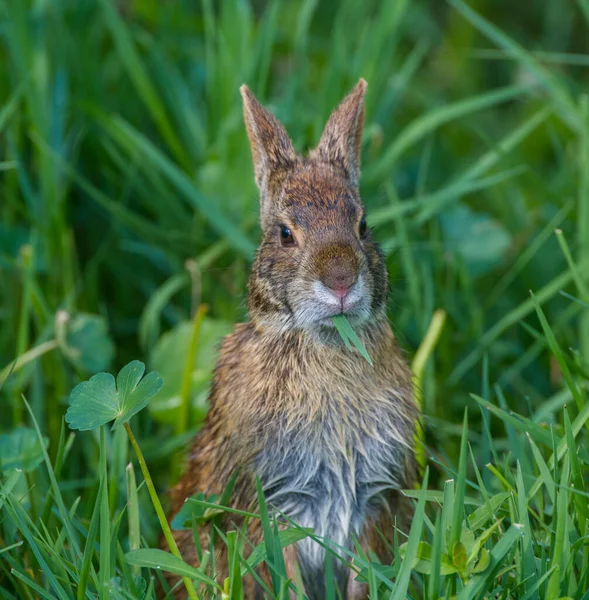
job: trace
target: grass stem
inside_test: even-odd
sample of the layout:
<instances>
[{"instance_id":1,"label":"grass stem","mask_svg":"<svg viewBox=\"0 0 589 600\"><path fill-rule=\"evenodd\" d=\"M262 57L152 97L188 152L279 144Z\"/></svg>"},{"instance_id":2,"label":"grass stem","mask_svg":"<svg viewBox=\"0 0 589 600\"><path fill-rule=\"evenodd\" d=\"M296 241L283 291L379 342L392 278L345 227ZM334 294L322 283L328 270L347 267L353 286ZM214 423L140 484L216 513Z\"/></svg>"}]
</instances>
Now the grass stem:
<instances>
[{"instance_id":1,"label":"grass stem","mask_svg":"<svg viewBox=\"0 0 589 600\"><path fill-rule=\"evenodd\" d=\"M128 422L125 422L124 426L132 446L135 452L153 505L166 541L172 554L178 558L183 559L175 541L159 498L142 452ZM198 596L192 580L186 576L182 578L189 596L193 600L198 600Z\"/></svg>"},{"instance_id":2,"label":"grass stem","mask_svg":"<svg viewBox=\"0 0 589 600\"><path fill-rule=\"evenodd\" d=\"M446 312L441 309L437 309L433 315L429 327L423 340L416 353L411 365L413 375L414 393L414 400L421 411L423 402L423 396L422 385L425 368L429 359L433 353L443 330L446 318ZM416 454L418 463L423 470L426 463L423 428L420 422L418 422L415 430Z\"/></svg>"},{"instance_id":3,"label":"grass stem","mask_svg":"<svg viewBox=\"0 0 589 600\"><path fill-rule=\"evenodd\" d=\"M51 351L57 348L58 344L56 340L50 340L39 345L31 349L20 356L14 361L3 369L0 373L0 387L2 386L11 373L16 372L31 362Z\"/></svg>"}]
</instances>

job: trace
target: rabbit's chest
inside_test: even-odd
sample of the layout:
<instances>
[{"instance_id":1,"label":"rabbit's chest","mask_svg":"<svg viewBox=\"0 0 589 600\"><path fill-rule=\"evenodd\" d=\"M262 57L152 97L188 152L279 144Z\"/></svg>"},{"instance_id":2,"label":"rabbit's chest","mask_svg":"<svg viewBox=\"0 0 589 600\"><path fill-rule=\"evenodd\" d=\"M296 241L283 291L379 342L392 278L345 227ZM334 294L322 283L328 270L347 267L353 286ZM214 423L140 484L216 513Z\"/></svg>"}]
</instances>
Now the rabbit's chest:
<instances>
[{"instance_id":1,"label":"rabbit's chest","mask_svg":"<svg viewBox=\"0 0 589 600\"><path fill-rule=\"evenodd\" d=\"M317 535L324 536L341 546L349 547L353 536L360 536L368 517L383 504L385 491L398 488L404 449L384 423L373 422L370 434L361 432L356 424L345 427L337 426L327 418L315 427L276 430L275 434L269 437L267 446L257 458L255 467L263 485L268 503L303 527L312 527ZM320 545L310 540L298 543L298 555L304 569L322 569L324 561L324 551Z\"/></svg>"}]
</instances>

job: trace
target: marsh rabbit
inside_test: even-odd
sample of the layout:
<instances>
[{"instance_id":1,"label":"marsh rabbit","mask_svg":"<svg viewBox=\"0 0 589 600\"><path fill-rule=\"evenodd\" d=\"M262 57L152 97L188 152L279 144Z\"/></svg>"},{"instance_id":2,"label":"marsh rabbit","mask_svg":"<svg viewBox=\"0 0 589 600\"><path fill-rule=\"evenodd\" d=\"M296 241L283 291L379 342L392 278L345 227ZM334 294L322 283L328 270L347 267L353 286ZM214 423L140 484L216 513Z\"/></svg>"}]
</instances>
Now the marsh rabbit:
<instances>
[{"instance_id":1,"label":"marsh rabbit","mask_svg":"<svg viewBox=\"0 0 589 600\"><path fill-rule=\"evenodd\" d=\"M204 425L194 441L185 473L172 492L172 515L178 512L187 498L201 491L206 496L222 493L233 473L238 473L230 504L244 511L257 511L256 475L260 480L268 506L330 541L340 547L353 549L354 539L388 563L395 524L407 524L411 507L399 490L413 486L416 473L413 442L418 412L412 396L412 379L385 314L388 284L384 259L366 223L365 210L359 195L360 154L366 82L361 79L330 116L317 147L304 157L297 154L284 128L244 84L241 89L246 129L251 146L256 181L260 194L261 243L254 261L248 288L249 322L236 325L232 333L223 340L210 393L210 409ZM321 545L308 538L284 549L287 573L294 582L297 563L308 600L324 600L326 553ZM341 597L350 600L366 599L368 591L341 562L330 558ZM373 367L355 350L347 349L333 325L332 316L344 313L371 356ZM197 564L192 531L175 531L175 538L185 560ZM217 545L215 578L221 583L227 575L228 559L223 543ZM254 519L248 524L248 549L262 541L261 523ZM251 576L245 584L245 598L264 598L263 588ZM243 524L233 515L226 515L223 527L230 529ZM209 531L203 528L200 543L207 548ZM267 566L259 575L271 586ZM177 598L186 597L184 587L177 588Z\"/></svg>"}]
</instances>

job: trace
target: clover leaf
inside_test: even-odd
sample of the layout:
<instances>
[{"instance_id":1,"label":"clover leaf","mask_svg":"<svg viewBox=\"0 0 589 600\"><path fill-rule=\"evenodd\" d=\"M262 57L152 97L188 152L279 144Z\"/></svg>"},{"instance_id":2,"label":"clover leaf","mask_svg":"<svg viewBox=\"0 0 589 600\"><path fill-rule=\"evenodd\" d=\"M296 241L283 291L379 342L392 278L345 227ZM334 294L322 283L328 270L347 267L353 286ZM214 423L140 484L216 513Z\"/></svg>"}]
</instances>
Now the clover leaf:
<instances>
[{"instance_id":1,"label":"clover leaf","mask_svg":"<svg viewBox=\"0 0 589 600\"><path fill-rule=\"evenodd\" d=\"M114 420L113 430L120 426L145 407L153 396L161 389L163 382L157 371L151 372L142 379L146 367L142 362L135 360L126 365L119 373L116 379L109 373L99 373L88 380L77 385L72 392L69 399L70 405L66 413L66 420L72 429L91 430Z\"/></svg>"}]
</instances>

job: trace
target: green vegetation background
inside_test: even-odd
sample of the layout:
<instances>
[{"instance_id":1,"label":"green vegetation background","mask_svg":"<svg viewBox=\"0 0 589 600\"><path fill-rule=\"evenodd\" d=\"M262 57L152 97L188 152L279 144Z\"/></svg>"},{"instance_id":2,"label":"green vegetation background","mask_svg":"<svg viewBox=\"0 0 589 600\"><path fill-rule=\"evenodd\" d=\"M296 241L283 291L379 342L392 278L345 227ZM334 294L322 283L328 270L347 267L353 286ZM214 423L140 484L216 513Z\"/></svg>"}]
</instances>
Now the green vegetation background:
<instances>
[{"instance_id":1,"label":"green vegetation background","mask_svg":"<svg viewBox=\"0 0 589 600\"><path fill-rule=\"evenodd\" d=\"M369 82L361 190L370 224L385 249L391 280L390 318L409 360L426 335L436 308L448 314L441 336L422 378L425 439L431 459L430 484L440 485L456 469L464 408L469 406L469 440L485 486L502 488L485 464L498 459L507 481L517 459L530 473L538 471L523 437L481 411L470 393L564 433L563 405L571 404L571 418L582 410L586 397L589 350L588 282L589 262L589 2L539 0L533 3L482 0L418 1L240 1L1 0L0 13L0 369L0 433L8 435L21 424L31 424L21 397L25 395L55 458L70 389L97 371L117 369L135 357L163 375L165 388L136 420L135 430L162 493L179 473L182 449L202 421L216 344L235 322L246 318L244 299L249 265L258 240L257 199L238 89L245 81L285 124L299 150L313 146L330 111L361 76ZM70 504L80 494L79 515L88 520L98 485L96 437L79 434L61 470L61 490ZM112 504L122 498L128 449L113 441L113 475ZM47 474L32 469L26 479L36 490L27 509L35 515L34 497L48 490ZM560 349L542 326L530 290L536 295ZM152 544L157 536L154 519L146 516L142 531ZM28 563L27 549L19 549L13 561ZM16 585L5 566L0 585ZM24 357L8 378L14 358Z\"/></svg>"}]
</instances>

